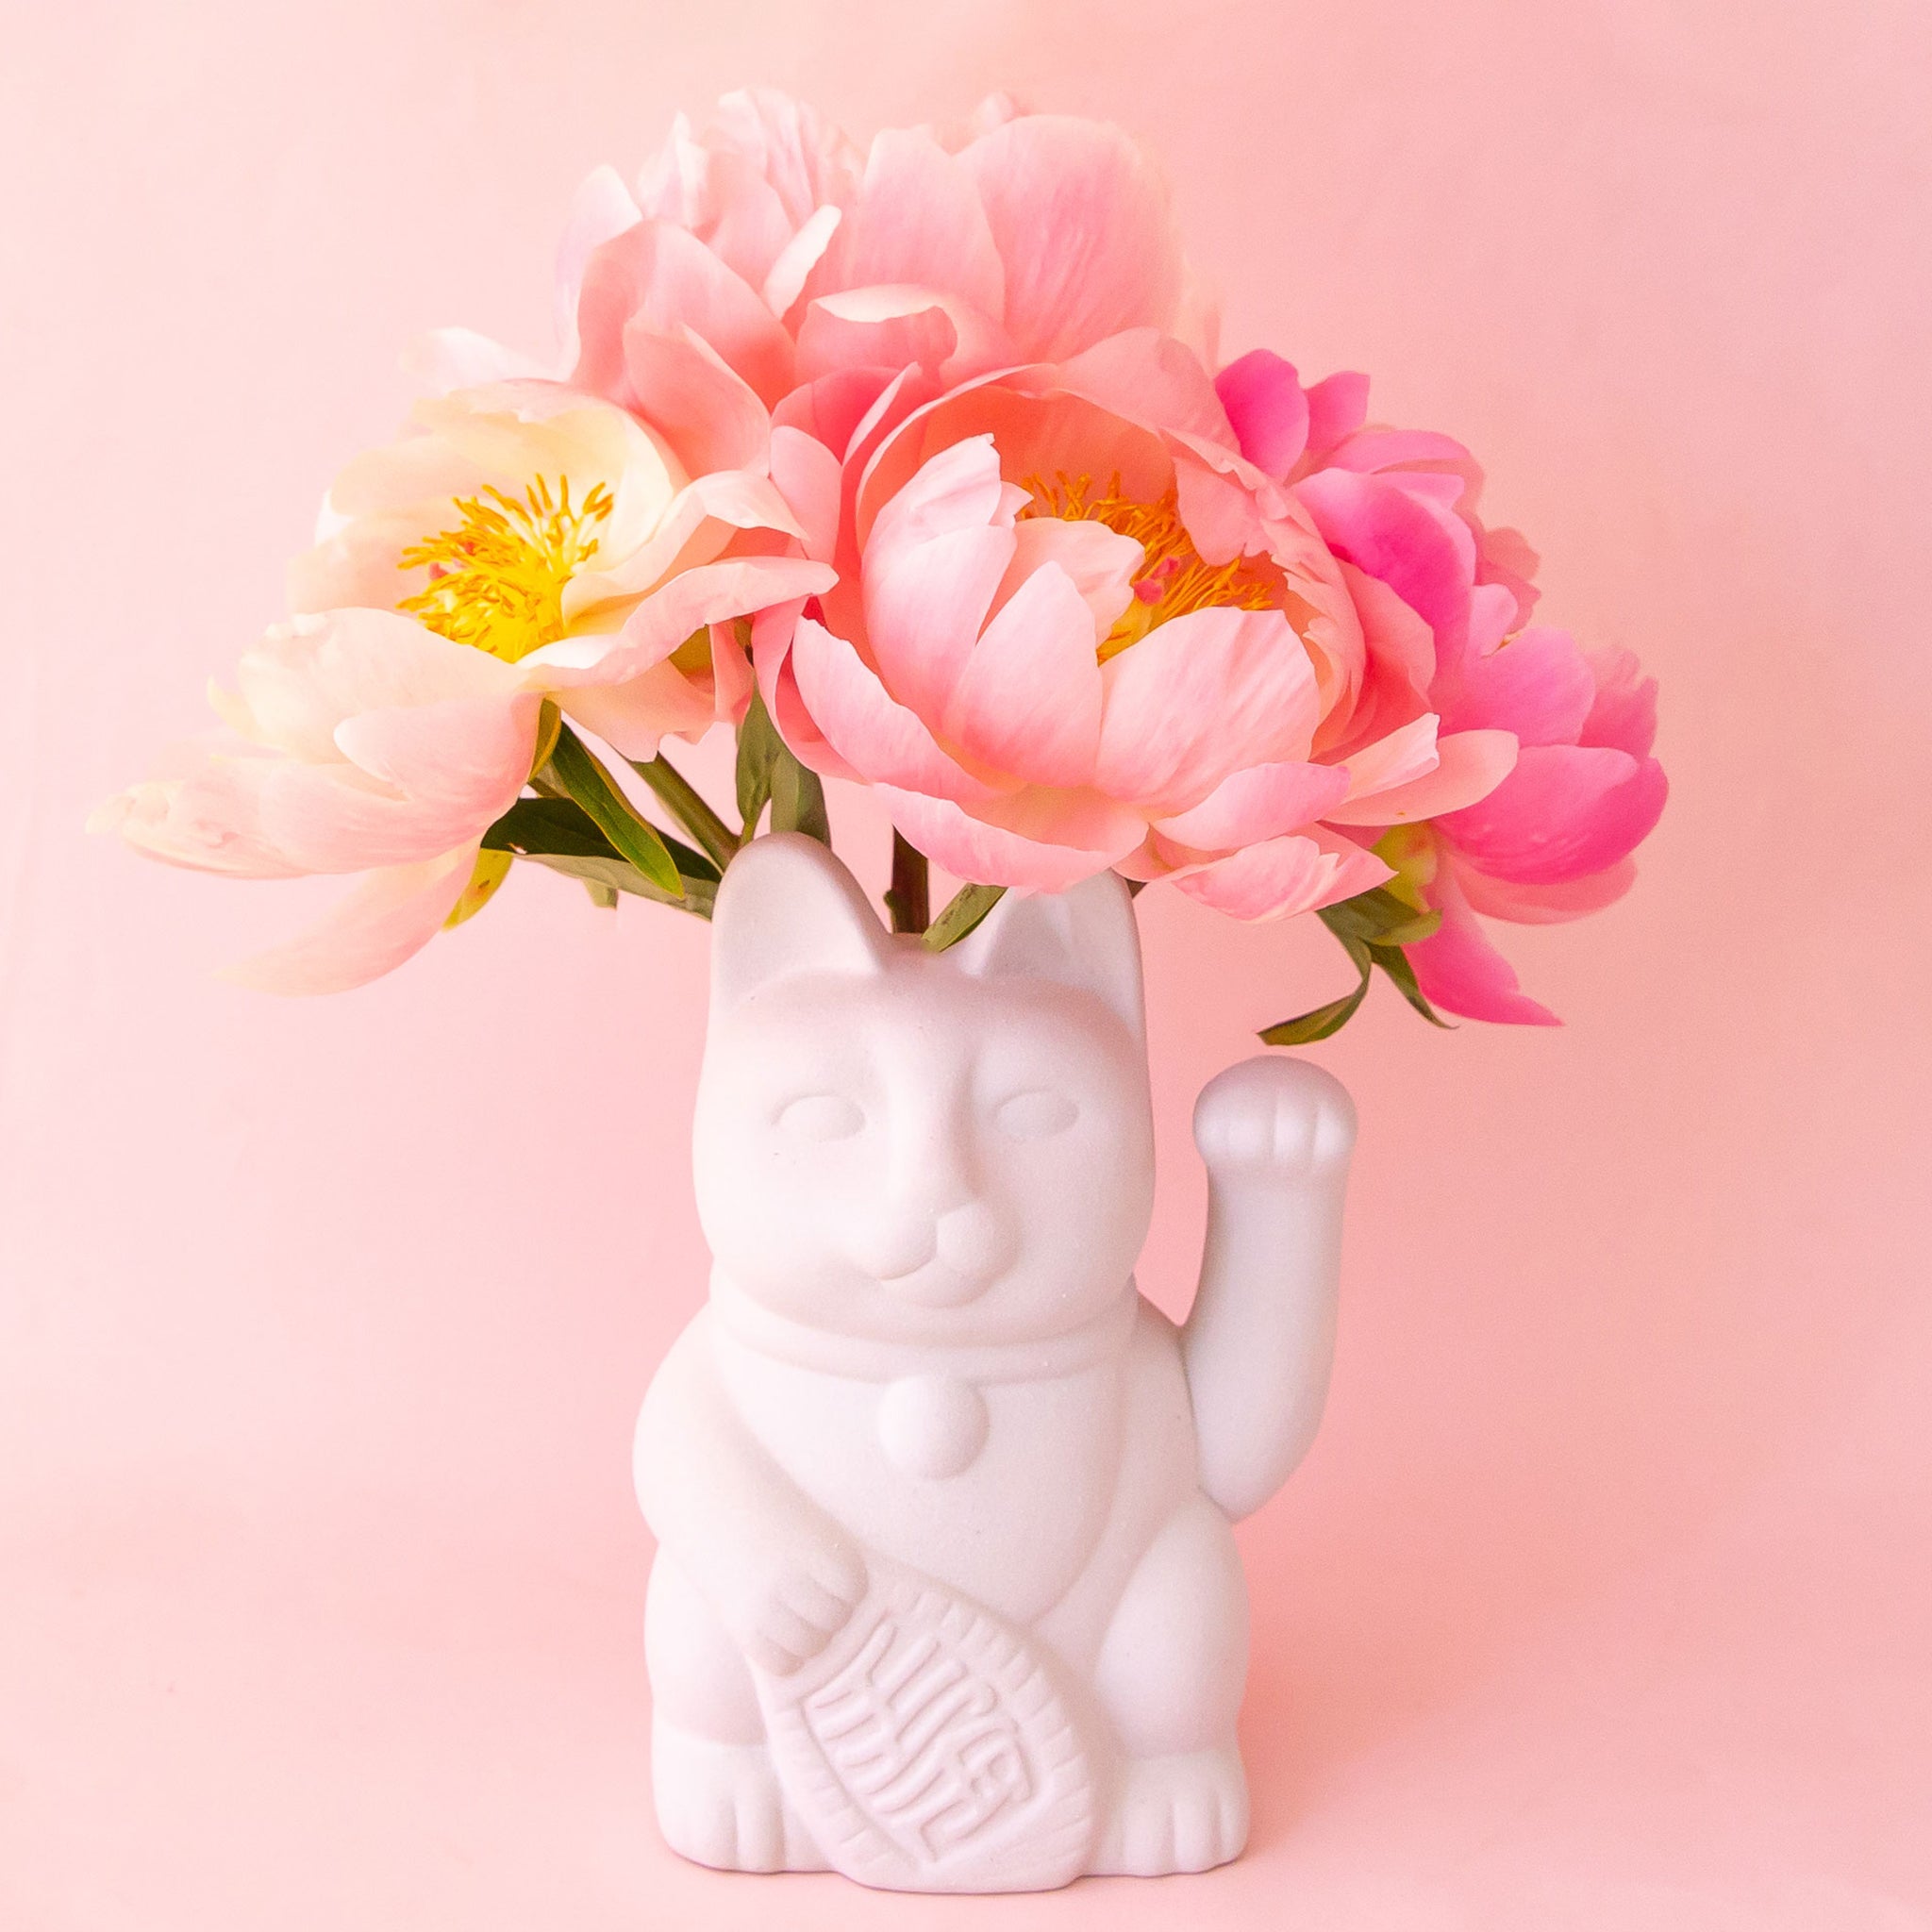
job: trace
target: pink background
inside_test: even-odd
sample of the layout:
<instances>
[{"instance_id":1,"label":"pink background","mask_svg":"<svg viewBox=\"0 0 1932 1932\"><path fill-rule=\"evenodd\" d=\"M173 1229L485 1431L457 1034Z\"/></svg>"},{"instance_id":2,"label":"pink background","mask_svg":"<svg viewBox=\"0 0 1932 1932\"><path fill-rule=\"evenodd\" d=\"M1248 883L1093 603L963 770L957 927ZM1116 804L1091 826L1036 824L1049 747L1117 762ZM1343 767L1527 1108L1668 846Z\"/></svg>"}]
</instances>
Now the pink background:
<instances>
[{"instance_id":1,"label":"pink background","mask_svg":"<svg viewBox=\"0 0 1932 1932\"><path fill-rule=\"evenodd\" d=\"M8 0L0 100L7 451L0 920L0 1925L22 1932L928 1925L1885 1930L1932 1925L1932 1553L1927 1553L1928 755L1928 14L1910 5L1063 0L759 0L30 6ZM454 319L542 346L549 254L570 188L600 158L636 165L675 110L756 77L813 96L851 127L963 110L987 88L1123 120L1167 156L1199 258L1226 290L1227 344L1376 373L1376 414L1462 435L1491 467L1491 505L1543 549L1547 614L1658 671L1674 794L1634 898L1590 926L1515 935L1513 954L1567 1031L1428 1033L1384 990L1324 1058L1352 1084L1364 1117L1338 1378L1323 1441L1287 1493L1247 1526L1259 1652L1247 1713L1257 1832L1247 1859L1214 1876L972 1907L706 1875L671 1858L648 1824L641 1605L649 1547L627 1493L628 1428L653 1363L703 1290L684 1140L702 1014L703 930L646 907L602 917L564 880L520 874L490 914L379 987L326 1004L280 1004L215 984L210 967L292 927L307 894L169 874L77 831L86 808L204 721L199 687L277 612L279 573L334 466L400 416L399 346ZM1184 1301L1203 1204L1184 1123L1195 1090L1264 1024L1340 990L1345 971L1319 932L1238 929L1150 892L1144 906L1166 1167L1146 1284ZM875 854L877 824L833 801Z\"/></svg>"}]
</instances>

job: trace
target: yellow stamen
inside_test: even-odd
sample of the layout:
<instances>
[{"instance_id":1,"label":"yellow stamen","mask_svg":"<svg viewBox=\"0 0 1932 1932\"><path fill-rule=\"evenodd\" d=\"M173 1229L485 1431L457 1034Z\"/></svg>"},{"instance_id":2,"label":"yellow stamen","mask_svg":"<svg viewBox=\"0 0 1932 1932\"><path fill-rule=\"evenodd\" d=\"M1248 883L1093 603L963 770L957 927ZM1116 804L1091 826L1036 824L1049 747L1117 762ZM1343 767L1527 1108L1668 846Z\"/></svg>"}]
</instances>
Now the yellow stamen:
<instances>
[{"instance_id":1,"label":"yellow stamen","mask_svg":"<svg viewBox=\"0 0 1932 1932\"><path fill-rule=\"evenodd\" d=\"M607 522L614 506L611 492L600 482L575 506L567 476L553 490L545 478L537 476L520 500L489 486L474 497L454 499L458 525L405 550L397 560L400 570L429 569L431 580L423 591L400 600L397 607L442 636L512 663L563 636L562 597L564 586L599 550L595 531Z\"/></svg>"},{"instance_id":2,"label":"yellow stamen","mask_svg":"<svg viewBox=\"0 0 1932 1932\"><path fill-rule=\"evenodd\" d=\"M1103 662L1140 641L1158 625L1188 612L1214 607L1257 610L1282 608L1286 586L1279 571L1266 559L1242 556L1217 566L1203 560L1181 521L1174 489L1152 503L1124 496L1117 473L1104 493L1094 494L1092 477L1057 472L1050 482L1036 475L1023 480L1034 501L1020 511L1021 517L1054 516L1069 521L1095 521L1142 545L1144 562L1134 583L1134 600L1097 649Z\"/></svg>"}]
</instances>

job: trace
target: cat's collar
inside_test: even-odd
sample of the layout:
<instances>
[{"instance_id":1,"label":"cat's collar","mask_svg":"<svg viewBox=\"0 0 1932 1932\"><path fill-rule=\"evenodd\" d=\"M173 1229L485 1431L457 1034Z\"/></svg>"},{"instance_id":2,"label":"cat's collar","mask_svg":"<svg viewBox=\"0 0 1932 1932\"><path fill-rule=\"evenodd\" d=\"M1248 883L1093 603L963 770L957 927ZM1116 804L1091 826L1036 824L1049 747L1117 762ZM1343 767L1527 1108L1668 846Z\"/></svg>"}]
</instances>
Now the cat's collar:
<instances>
[{"instance_id":1,"label":"cat's collar","mask_svg":"<svg viewBox=\"0 0 1932 1932\"><path fill-rule=\"evenodd\" d=\"M1121 1355L1125 1349L1141 1299L1132 1279L1098 1314L1075 1327L1047 1337L998 1343L944 1344L890 1341L832 1332L793 1321L753 1301L720 1274L713 1276L709 1306L722 1331L747 1351L845 1379L889 1383L919 1375L942 1375L980 1386L1062 1378Z\"/></svg>"}]
</instances>

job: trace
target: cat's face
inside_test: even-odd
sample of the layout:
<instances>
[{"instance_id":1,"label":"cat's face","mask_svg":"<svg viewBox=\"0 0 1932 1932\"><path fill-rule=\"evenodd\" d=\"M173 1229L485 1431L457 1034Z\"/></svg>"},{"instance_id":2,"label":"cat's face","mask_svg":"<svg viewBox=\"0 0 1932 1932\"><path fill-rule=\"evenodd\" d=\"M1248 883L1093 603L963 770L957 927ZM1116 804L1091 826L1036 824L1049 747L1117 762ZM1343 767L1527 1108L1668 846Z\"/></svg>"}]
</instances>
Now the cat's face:
<instances>
[{"instance_id":1,"label":"cat's face","mask_svg":"<svg viewBox=\"0 0 1932 1932\"><path fill-rule=\"evenodd\" d=\"M811 841L760 840L734 863L718 901L711 1017L696 1116L695 1172L701 1221L721 1270L738 1290L775 1311L823 1331L908 1341L964 1344L1050 1336L1091 1317L1123 1291L1145 1235L1152 1196L1152 1131L1141 1024L1138 944L1124 888L1103 877L1057 899L1006 900L964 944L941 957L885 934L842 866Z\"/></svg>"}]
</instances>

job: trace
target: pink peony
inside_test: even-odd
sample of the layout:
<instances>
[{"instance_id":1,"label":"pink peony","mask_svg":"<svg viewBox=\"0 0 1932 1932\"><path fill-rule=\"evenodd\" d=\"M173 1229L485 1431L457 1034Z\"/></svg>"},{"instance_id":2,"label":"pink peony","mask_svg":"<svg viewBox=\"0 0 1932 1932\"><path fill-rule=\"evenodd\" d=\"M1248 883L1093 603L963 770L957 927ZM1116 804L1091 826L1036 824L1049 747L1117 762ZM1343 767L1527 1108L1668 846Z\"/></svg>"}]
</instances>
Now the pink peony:
<instances>
[{"instance_id":1,"label":"pink peony","mask_svg":"<svg viewBox=\"0 0 1932 1932\"><path fill-rule=\"evenodd\" d=\"M731 426L736 457L774 425L808 431L856 473L888 428L949 388L1000 367L1069 359L1125 330L1176 333L1207 356L1209 325L1185 269L1166 190L1151 164L1117 127L1075 118L1021 114L995 99L959 129L886 129L864 152L786 95L758 90L726 97L702 134L681 120L632 195L604 168L580 190L557 276L560 345L573 384L632 408L660 427L688 418ZM425 346L418 366L442 387L538 366L467 331L444 331Z\"/></svg>"},{"instance_id":2,"label":"pink peony","mask_svg":"<svg viewBox=\"0 0 1932 1932\"><path fill-rule=\"evenodd\" d=\"M1421 825L1357 822L1401 874L1394 891L1441 913L1440 931L1408 949L1420 986L1436 1005L1472 1018L1554 1024L1554 1015L1526 996L1474 914L1532 924L1574 918L1611 903L1635 877L1631 854L1658 820L1668 785L1654 756L1656 689L1626 652L1584 653L1566 631L1529 624L1536 557L1513 531L1486 529L1475 512L1482 475L1462 444L1439 435L1364 427L1367 378L1344 374L1304 391L1291 365L1261 350L1224 369L1216 385L1247 457L1291 491L1337 558L1360 617L1366 650L1362 681L1352 705L1332 714L1324 741L1339 752L1432 711L1446 734L1505 729L1521 744L1514 767L1487 796Z\"/></svg>"}]
</instances>

